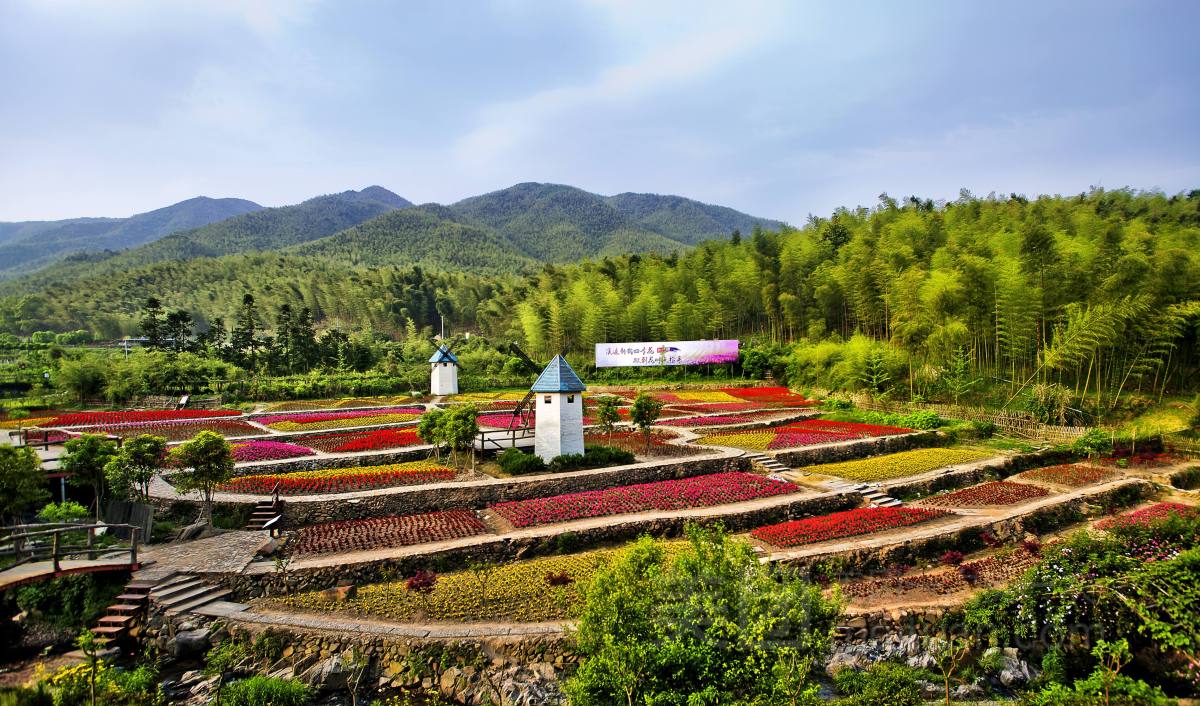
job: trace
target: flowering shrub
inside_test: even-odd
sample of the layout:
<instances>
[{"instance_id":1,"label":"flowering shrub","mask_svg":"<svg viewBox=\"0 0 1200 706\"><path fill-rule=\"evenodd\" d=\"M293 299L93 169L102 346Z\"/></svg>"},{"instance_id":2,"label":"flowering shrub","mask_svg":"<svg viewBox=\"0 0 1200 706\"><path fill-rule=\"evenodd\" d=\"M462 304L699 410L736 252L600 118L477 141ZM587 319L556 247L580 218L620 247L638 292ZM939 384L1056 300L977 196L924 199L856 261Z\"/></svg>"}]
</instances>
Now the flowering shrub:
<instances>
[{"instance_id":1,"label":"flowering shrub","mask_svg":"<svg viewBox=\"0 0 1200 706\"><path fill-rule=\"evenodd\" d=\"M131 411L80 412L58 415L42 426L88 426L123 423L214 418L218 417L241 416L242 413L236 410L139 410Z\"/></svg>"},{"instance_id":2,"label":"flowering shrub","mask_svg":"<svg viewBox=\"0 0 1200 706\"><path fill-rule=\"evenodd\" d=\"M321 451L333 453L356 452L399 448L423 444L415 429L404 428L402 429L383 429L366 432L343 433L308 437L296 440L304 445Z\"/></svg>"},{"instance_id":3,"label":"flowering shrub","mask_svg":"<svg viewBox=\"0 0 1200 706\"><path fill-rule=\"evenodd\" d=\"M1041 482L1045 482L1063 486L1078 487L1092 484L1112 478L1114 474L1106 469L1092 466L1077 464L1065 464L1036 469L1020 474L1020 478Z\"/></svg>"},{"instance_id":4,"label":"flowering shrub","mask_svg":"<svg viewBox=\"0 0 1200 706\"><path fill-rule=\"evenodd\" d=\"M154 421L92 426L77 429L82 433L105 434L128 438L144 434L151 434L163 437L170 441L181 441L191 439L201 431L211 431L226 437L251 436L265 434L264 430L247 423L241 419L219 419L196 421Z\"/></svg>"},{"instance_id":5,"label":"flowering shrub","mask_svg":"<svg viewBox=\"0 0 1200 706\"><path fill-rule=\"evenodd\" d=\"M309 431L399 423L416 420L425 410L420 407L391 407L365 410L304 412L262 416L254 420L278 431Z\"/></svg>"},{"instance_id":6,"label":"flowering shrub","mask_svg":"<svg viewBox=\"0 0 1200 706\"><path fill-rule=\"evenodd\" d=\"M946 511L909 507L868 507L833 513L828 515L785 522L756 529L750 534L755 538L778 547L791 547L905 527L948 515Z\"/></svg>"},{"instance_id":7,"label":"flowering shrub","mask_svg":"<svg viewBox=\"0 0 1200 706\"><path fill-rule=\"evenodd\" d=\"M948 493L927 498L921 501L923 505L946 507L973 507L1010 505L1046 496L1050 492L1038 486L1004 481L986 483Z\"/></svg>"},{"instance_id":8,"label":"flowering shrub","mask_svg":"<svg viewBox=\"0 0 1200 706\"><path fill-rule=\"evenodd\" d=\"M813 466L808 469L813 473L831 475L862 482L871 482L887 480L919 474L952 465L977 461L990 457L990 453L964 449L942 448L929 448L912 450L894 454L851 461Z\"/></svg>"},{"instance_id":9,"label":"flowering shrub","mask_svg":"<svg viewBox=\"0 0 1200 706\"><path fill-rule=\"evenodd\" d=\"M471 510L460 509L419 514L322 523L304 528L289 546L294 557L340 552L348 552L442 541L487 533L487 528Z\"/></svg>"},{"instance_id":10,"label":"flowering shrub","mask_svg":"<svg viewBox=\"0 0 1200 706\"><path fill-rule=\"evenodd\" d=\"M1166 502L1168 503L1160 503L1128 513L1104 519L1096 523L1095 528L1103 530L1131 526L1147 526L1166 519L1173 515L1187 515L1197 513L1200 509L1184 504Z\"/></svg>"},{"instance_id":11,"label":"flowering shrub","mask_svg":"<svg viewBox=\"0 0 1200 706\"><path fill-rule=\"evenodd\" d=\"M233 457L236 462L250 462L272 460L280 460L315 455L311 449L291 443L267 440L254 440L249 442L233 444L231 448Z\"/></svg>"},{"instance_id":12,"label":"flowering shrub","mask_svg":"<svg viewBox=\"0 0 1200 706\"><path fill-rule=\"evenodd\" d=\"M269 494L279 482L281 495L298 495L348 492L401 485L410 485L452 480L456 475L454 470L426 461L415 461L406 463L340 468L288 473L251 475L235 478L221 487L223 491L254 494Z\"/></svg>"},{"instance_id":13,"label":"flowering shrub","mask_svg":"<svg viewBox=\"0 0 1200 706\"><path fill-rule=\"evenodd\" d=\"M797 492L798 488L793 484L769 479L749 473L729 472L678 480L662 481L498 504L491 508L518 528L595 517L655 510L671 510L719 505Z\"/></svg>"}]
</instances>

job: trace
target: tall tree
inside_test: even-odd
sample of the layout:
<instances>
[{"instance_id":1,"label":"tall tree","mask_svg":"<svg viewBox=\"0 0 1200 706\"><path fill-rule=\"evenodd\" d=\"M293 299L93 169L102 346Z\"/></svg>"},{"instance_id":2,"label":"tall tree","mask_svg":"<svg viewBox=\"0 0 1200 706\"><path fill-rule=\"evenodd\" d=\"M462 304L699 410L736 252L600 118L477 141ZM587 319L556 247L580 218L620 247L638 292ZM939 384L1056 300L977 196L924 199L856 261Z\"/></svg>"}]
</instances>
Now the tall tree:
<instances>
[{"instance_id":1,"label":"tall tree","mask_svg":"<svg viewBox=\"0 0 1200 706\"><path fill-rule=\"evenodd\" d=\"M45 489L45 475L41 468L40 461L33 447L16 447L8 445L0 445L0 486L4 491L0 496L0 521L15 523L26 512L44 503L51 497Z\"/></svg>"},{"instance_id":2,"label":"tall tree","mask_svg":"<svg viewBox=\"0 0 1200 706\"><path fill-rule=\"evenodd\" d=\"M163 308L160 301L154 297L149 297L144 304L140 325L142 336L147 339L145 346L153 349L162 348L165 336L165 325Z\"/></svg>"},{"instance_id":3,"label":"tall tree","mask_svg":"<svg viewBox=\"0 0 1200 706\"><path fill-rule=\"evenodd\" d=\"M106 495L107 478L105 470L107 465L117 454L116 443L99 434L82 434L81 436L68 440L65 445L66 452L61 459L60 468L68 475L68 482L78 486L89 487L93 490L95 516L98 523L103 517L103 502Z\"/></svg>"},{"instance_id":4,"label":"tall tree","mask_svg":"<svg viewBox=\"0 0 1200 706\"><path fill-rule=\"evenodd\" d=\"M234 460L229 442L219 435L210 431L202 431L191 440L182 444L172 452L173 459L183 469L175 477L175 487L184 492L199 491L203 505L203 517L208 526L212 525L213 494L218 486L229 481L232 477L234 466Z\"/></svg>"}]
</instances>

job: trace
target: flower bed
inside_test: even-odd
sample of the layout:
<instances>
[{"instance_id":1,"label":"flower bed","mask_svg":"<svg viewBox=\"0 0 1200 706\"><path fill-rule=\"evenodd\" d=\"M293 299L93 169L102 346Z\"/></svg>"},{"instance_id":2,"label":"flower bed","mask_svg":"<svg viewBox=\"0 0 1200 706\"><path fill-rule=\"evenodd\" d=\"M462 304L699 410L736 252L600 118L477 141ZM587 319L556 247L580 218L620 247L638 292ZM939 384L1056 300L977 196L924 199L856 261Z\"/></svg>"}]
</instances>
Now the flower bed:
<instances>
[{"instance_id":1,"label":"flower bed","mask_svg":"<svg viewBox=\"0 0 1200 706\"><path fill-rule=\"evenodd\" d=\"M697 390L693 391L682 390L678 391L657 391L649 393L655 398L668 404L711 403L735 403L744 401L726 392L719 390Z\"/></svg>"},{"instance_id":2,"label":"flower bed","mask_svg":"<svg viewBox=\"0 0 1200 706\"><path fill-rule=\"evenodd\" d=\"M733 397L765 405L776 406L811 406L819 403L816 401L807 399L803 396L792 392L787 387L740 387L738 388L723 388L722 391Z\"/></svg>"},{"instance_id":3,"label":"flower bed","mask_svg":"<svg viewBox=\"0 0 1200 706\"><path fill-rule=\"evenodd\" d=\"M925 448L858 460L814 466L806 469L813 473L836 476L862 482L876 482L916 475L947 466L978 461L988 458L992 455L985 452L963 449L941 448Z\"/></svg>"},{"instance_id":4,"label":"flower bed","mask_svg":"<svg viewBox=\"0 0 1200 706\"><path fill-rule=\"evenodd\" d=\"M1135 454L1129 454L1102 458L1099 462L1107 466L1118 467L1153 468L1160 468L1175 465L1189 459L1169 453L1148 451Z\"/></svg>"},{"instance_id":5,"label":"flower bed","mask_svg":"<svg viewBox=\"0 0 1200 706\"><path fill-rule=\"evenodd\" d=\"M790 483L771 480L751 473L727 472L679 480L662 481L497 504L491 508L518 528L587 518L656 510L662 511L727 504L797 492L799 488Z\"/></svg>"},{"instance_id":6,"label":"flower bed","mask_svg":"<svg viewBox=\"0 0 1200 706\"><path fill-rule=\"evenodd\" d=\"M584 432L585 447L595 445L616 447L641 456L674 457L692 455L700 451L694 447L677 445L669 442L677 438L675 434L666 431L652 430L650 437L650 449L647 451L645 438L641 431L624 429L608 434L598 430Z\"/></svg>"},{"instance_id":7,"label":"flower bed","mask_svg":"<svg viewBox=\"0 0 1200 706\"><path fill-rule=\"evenodd\" d=\"M673 404L670 409L676 413L695 414L708 414L759 410L763 407L752 402L740 401L728 402L701 403L691 404Z\"/></svg>"},{"instance_id":8,"label":"flower bed","mask_svg":"<svg viewBox=\"0 0 1200 706\"><path fill-rule=\"evenodd\" d=\"M51 423L56 419L58 415L51 416L42 416L19 419L7 419L0 422L0 429L9 429L30 428L44 426L51 426Z\"/></svg>"},{"instance_id":9,"label":"flower bed","mask_svg":"<svg viewBox=\"0 0 1200 706\"><path fill-rule=\"evenodd\" d=\"M454 470L428 461L416 461L403 463L374 466L351 467L287 473L251 475L235 478L221 487L223 491L253 494L270 494L278 482L281 495L299 495L348 492L401 485L413 485L453 480L457 474Z\"/></svg>"},{"instance_id":10,"label":"flower bed","mask_svg":"<svg viewBox=\"0 0 1200 706\"><path fill-rule=\"evenodd\" d=\"M113 411L68 413L57 416L41 426L90 426L136 422L166 421L173 420L203 419L220 417L241 416L242 413L236 410L137 410L133 411Z\"/></svg>"},{"instance_id":11,"label":"flower bed","mask_svg":"<svg viewBox=\"0 0 1200 706\"><path fill-rule=\"evenodd\" d=\"M412 397L406 395L366 397L286 401L268 404L264 410L271 412L304 411L362 407L385 407L398 405L413 401Z\"/></svg>"},{"instance_id":12,"label":"flower bed","mask_svg":"<svg viewBox=\"0 0 1200 706\"><path fill-rule=\"evenodd\" d=\"M942 507L974 507L1011 505L1049 495L1049 490L1033 485L1003 481L985 483L944 494L929 497L921 501L922 505Z\"/></svg>"},{"instance_id":13,"label":"flower bed","mask_svg":"<svg viewBox=\"0 0 1200 706\"><path fill-rule=\"evenodd\" d=\"M365 410L308 412L304 412L256 417L255 421L280 431L311 431L387 424L414 421L425 411L423 407L392 407Z\"/></svg>"},{"instance_id":14,"label":"flower bed","mask_svg":"<svg viewBox=\"0 0 1200 706\"><path fill-rule=\"evenodd\" d=\"M846 422L822 419L807 419L793 423L790 427L818 431L834 432L851 435L860 438L866 438L911 433L912 429L902 427L852 422Z\"/></svg>"},{"instance_id":15,"label":"flower bed","mask_svg":"<svg viewBox=\"0 0 1200 706\"><path fill-rule=\"evenodd\" d=\"M1071 487L1079 487L1093 484L1115 477L1113 472L1104 468L1079 464L1064 464L1031 470L1020 474L1019 478Z\"/></svg>"},{"instance_id":16,"label":"flower bed","mask_svg":"<svg viewBox=\"0 0 1200 706\"><path fill-rule=\"evenodd\" d=\"M684 427L715 426L752 423L756 420L750 415L740 416L717 415L713 416L700 416L675 419L661 422L668 426Z\"/></svg>"},{"instance_id":17,"label":"flower bed","mask_svg":"<svg viewBox=\"0 0 1200 706\"><path fill-rule=\"evenodd\" d=\"M302 445L321 451L333 453L358 452L399 448L424 444L418 435L416 430L411 428L383 429L366 432L355 432L306 437L296 441Z\"/></svg>"},{"instance_id":18,"label":"flower bed","mask_svg":"<svg viewBox=\"0 0 1200 706\"><path fill-rule=\"evenodd\" d=\"M1157 503L1157 504L1132 512L1100 520L1094 525L1096 529L1104 530L1126 526L1146 526L1167 519L1173 515L1191 515L1200 511L1197 507L1176 503Z\"/></svg>"},{"instance_id":19,"label":"flower bed","mask_svg":"<svg viewBox=\"0 0 1200 706\"><path fill-rule=\"evenodd\" d=\"M786 522L759 528L751 532L752 537L778 547L792 547L906 527L948 515L947 511L910 507L868 507L834 513L827 515Z\"/></svg>"},{"instance_id":20,"label":"flower bed","mask_svg":"<svg viewBox=\"0 0 1200 706\"><path fill-rule=\"evenodd\" d=\"M240 419L216 419L198 421L138 422L84 427L77 430L82 433L105 434L128 438L144 434L150 434L166 438L169 441L181 441L190 439L202 431L212 431L225 437L263 435L265 431Z\"/></svg>"},{"instance_id":21,"label":"flower bed","mask_svg":"<svg viewBox=\"0 0 1200 706\"><path fill-rule=\"evenodd\" d=\"M314 451L306 447L284 442L265 440L255 440L247 442L232 444L232 454L236 462L249 462L273 460L281 460L314 455Z\"/></svg>"},{"instance_id":22,"label":"flower bed","mask_svg":"<svg viewBox=\"0 0 1200 706\"><path fill-rule=\"evenodd\" d=\"M487 527L471 510L460 509L420 514L332 522L315 525L302 529L287 546L293 556L306 556L339 552L346 552L403 546L454 539L488 533Z\"/></svg>"},{"instance_id":23,"label":"flower bed","mask_svg":"<svg viewBox=\"0 0 1200 706\"><path fill-rule=\"evenodd\" d=\"M477 416L476 421L479 426L492 428L507 429L519 428L524 425L523 416L514 416L512 413L499 413L495 414L481 414ZM530 427L534 427L537 424L533 414L525 414L524 419L527 420Z\"/></svg>"},{"instance_id":24,"label":"flower bed","mask_svg":"<svg viewBox=\"0 0 1200 706\"><path fill-rule=\"evenodd\" d=\"M841 584L843 595L861 599L877 596L889 597L904 593L917 592L939 595L945 595L976 589L980 586L1007 583L1020 577L1027 569L1040 561L1040 555L1019 547L1014 551L961 563L962 569L954 568L894 577L864 579ZM976 577L972 583L967 580L965 575L972 575Z\"/></svg>"}]
</instances>

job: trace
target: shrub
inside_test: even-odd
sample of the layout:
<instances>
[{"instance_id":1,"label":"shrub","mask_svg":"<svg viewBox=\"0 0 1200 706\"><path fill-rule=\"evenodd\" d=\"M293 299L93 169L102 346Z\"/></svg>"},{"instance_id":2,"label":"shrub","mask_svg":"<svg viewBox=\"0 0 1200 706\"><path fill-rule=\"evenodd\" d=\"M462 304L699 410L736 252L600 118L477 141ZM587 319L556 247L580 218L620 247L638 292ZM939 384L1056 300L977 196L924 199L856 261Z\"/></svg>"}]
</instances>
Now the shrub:
<instances>
[{"instance_id":1,"label":"shrub","mask_svg":"<svg viewBox=\"0 0 1200 706\"><path fill-rule=\"evenodd\" d=\"M39 511L38 518L49 523L66 523L83 521L89 519L91 514L88 508L73 501L65 501L61 503L49 503Z\"/></svg>"},{"instance_id":2,"label":"shrub","mask_svg":"<svg viewBox=\"0 0 1200 706\"><path fill-rule=\"evenodd\" d=\"M963 563L965 556L962 551L950 550L943 554L940 559L941 563L947 566L957 566Z\"/></svg>"},{"instance_id":3,"label":"shrub","mask_svg":"<svg viewBox=\"0 0 1200 706\"><path fill-rule=\"evenodd\" d=\"M557 472L624 464L633 463L635 459L634 453L619 448L600 446L587 447L584 454L569 454L556 457L549 463L549 470Z\"/></svg>"},{"instance_id":4,"label":"shrub","mask_svg":"<svg viewBox=\"0 0 1200 706\"><path fill-rule=\"evenodd\" d=\"M1110 436L1100 429L1093 429L1073 441L1070 448L1075 453L1092 457L1112 451L1112 440Z\"/></svg>"},{"instance_id":5,"label":"shrub","mask_svg":"<svg viewBox=\"0 0 1200 706\"><path fill-rule=\"evenodd\" d=\"M1200 464L1183 470L1171 476L1171 482L1172 486L1182 489L1192 489L1200 487Z\"/></svg>"},{"instance_id":6,"label":"shrub","mask_svg":"<svg viewBox=\"0 0 1200 706\"><path fill-rule=\"evenodd\" d=\"M884 703L890 706L920 706L923 702L916 680L926 675L912 668L898 664L883 662L872 665L866 672L849 669L840 669L833 679L838 690L849 697L839 703L849 706L877 706Z\"/></svg>"},{"instance_id":7,"label":"shrub","mask_svg":"<svg viewBox=\"0 0 1200 706\"><path fill-rule=\"evenodd\" d=\"M996 433L997 429L996 425L992 422L988 421L971 421L971 426L978 438L990 438Z\"/></svg>"},{"instance_id":8,"label":"shrub","mask_svg":"<svg viewBox=\"0 0 1200 706\"><path fill-rule=\"evenodd\" d=\"M532 454L527 453L515 448L504 449L497 459L499 465L504 472L511 475L519 475L546 471L546 465L542 459Z\"/></svg>"},{"instance_id":9,"label":"shrub","mask_svg":"<svg viewBox=\"0 0 1200 706\"><path fill-rule=\"evenodd\" d=\"M311 696L310 688L298 681L289 680L256 675L233 683L225 688L223 702L227 706L302 706Z\"/></svg>"}]
</instances>

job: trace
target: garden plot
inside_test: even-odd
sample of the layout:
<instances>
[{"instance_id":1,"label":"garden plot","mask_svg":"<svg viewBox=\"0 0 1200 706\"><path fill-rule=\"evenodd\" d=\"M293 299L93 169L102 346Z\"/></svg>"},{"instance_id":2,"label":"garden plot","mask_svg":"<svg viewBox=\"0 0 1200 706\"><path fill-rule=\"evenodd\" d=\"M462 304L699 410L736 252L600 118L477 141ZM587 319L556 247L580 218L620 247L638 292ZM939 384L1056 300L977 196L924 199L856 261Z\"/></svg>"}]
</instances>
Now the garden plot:
<instances>
[{"instance_id":1,"label":"garden plot","mask_svg":"<svg viewBox=\"0 0 1200 706\"><path fill-rule=\"evenodd\" d=\"M751 537L774 547L787 548L881 532L907 527L950 515L947 511L933 509L906 507L869 507L849 510L816 517L790 521L758 528L751 532Z\"/></svg>"},{"instance_id":2,"label":"garden plot","mask_svg":"<svg viewBox=\"0 0 1200 706\"><path fill-rule=\"evenodd\" d=\"M649 448L647 448L647 437L640 431L623 429L609 433L594 429L585 432L585 446L607 446L619 448L630 452L640 457L653 457L657 458L678 457L700 454L703 450L694 446L672 443L679 438L675 433L656 429L651 431L649 438Z\"/></svg>"},{"instance_id":3,"label":"garden plot","mask_svg":"<svg viewBox=\"0 0 1200 706\"><path fill-rule=\"evenodd\" d=\"M1117 475L1111 470L1095 466L1079 464L1061 464L1027 471L1018 475L1016 479L1045 483L1061 487L1076 488L1107 481L1112 479Z\"/></svg>"},{"instance_id":4,"label":"garden plot","mask_svg":"<svg viewBox=\"0 0 1200 706\"><path fill-rule=\"evenodd\" d=\"M403 395L385 396L286 401L271 403L265 406L263 411L269 412L308 411L368 407L389 407L417 401L414 397Z\"/></svg>"},{"instance_id":5,"label":"garden plot","mask_svg":"<svg viewBox=\"0 0 1200 706\"><path fill-rule=\"evenodd\" d=\"M349 492L407 485L415 485L454 480L458 474L455 470L430 461L414 461L410 462L371 466L363 466L283 473L271 473L241 476L221 486L220 491L250 494L271 494L278 483L280 495L307 495Z\"/></svg>"},{"instance_id":6,"label":"garden plot","mask_svg":"<svg viewBox=\"0 0 1200 706\"><path fill-rule=\"evenodd\" d=\"M460 509L426 513L323 523L304 528L289 539L287 550L295 557L399 547L461 538L488 533L487 527L472 510Z\"/></svg>"},{"instance_id":7,"label":"garden plot","mask_svg":"<svg viewBox=\"0 0 1200 706\"><path fill-rule=\"evenodd\" d=\"M976 462L993 457L993 453L968 449L944 448L923 448L851 461L811 466L804 469L814 474L833 476L861 482L879 482L914 476L938 469L960 464Z\"/></svg>"},{"instance_id":8,"label":"garden plot","mask_svg":"<svg viewBox=\"0 0 1200 706\"><path fill-rule=\"evenodd\" d=\"M866 578L840 583L842 594L848 598L851 604L860 608L900 601L910 604L926 604L932 602L943 602L947 596L971 593L979 589L1004 585L1018 578L1028 569L1040 561L1041 547L1037 542L1028 542L1019 547L1002 549L990 555L967 561L960 552L948 552L942 557L943 568L911 572L909 566L892 566L885 576Z\"/></svg>"},{"instance_id":9,"label":"garden plot","mask_svg":"<svg viewBox=\"0 0 1200 706\"><path fill-rule=\"evenodd\" d=\"M407 407L391 407L363 410L298 412L272 415L263 415L252 417L254 421L277 431L290 432L320 431L410 422L417 420L426 410L422 407L409 406Z\"/></svg>"},{"instance_id":10,"label":"garden plot","mask_svg":"<svg viewBox=\"0 0 1200 706\"><path fill-rule=\"evenodd\" d=\"M243 414L236 410L133 410L124 411L73 412L36 420L25 420L25 426L31 426L31 422L37 421L39 427L65 427L110 425L143 422L158 422L188 420L211 419L226 417L239 417Z\"/></svg>"},{"instance_id":11,"label":"garden plot","mask_svg":"<svg viewBox=\"0 0 1200 706\"><path fill-rule=\"evenodd\" d=\"M181 421L147 421L100 425L78 428L73 430L82 433L111 435L125 438L131 438L139 435L148 434L165 438L169 441L184 441L192 438L201 431L210 431L225 437L241 437L267 434L264 429L251 424L240 418L214 418L200 421L185 420Z\"/></svg>"},{"instance_id":12,"label":"garden plot","mask_svg":"<svg viewBox=\"0 0 1200 706\"><path fill-rule=\"evenodd\" d=\"M726 446L756 451L778 450L842 442L859 439L910 433L911 429L898 427L814 419L806 419L775 427L742 430L714 431L701 437L696 443L704 445Z\"/></svg>"},{"instance_id":13,"label":"garden plot","mask_svg":"<svg viewBox=\"0 0 1200 706\"><path fill-rule=\"evenodd\" d=\"M414 428L390 428L367 431L348 432L307 436L295 439L294 442L325 453L349 453L384 450L417 446L425 444Z\"/></svg>"},{"instance_id":14,"label":"garden plot","mask_svg":"<svg viewBox=\"0 0 1200 706\"><path fill-rule=\"evenodd\" d=\"M1047 489L1034 485L1004 481L995 481L921 499L920 504L926 506L952 508L973 508L1007 506L1013 505L1048 496L1050 493Z\"/></svg>"},{"instance_id":15,"label":"garden plot","mask_svg":"<svg viewBox=\"0 0 1200 706\"><path fill-rule=\"evenodd\" d=\"M1155 504L1131 512L1103 519L1095 523L1094 528L1104 530L1118 527L1137 526L1147 526L1175 515L1194 514L1200 512L1200 508L1194 506L1170 502L1164 502Z\"/></svg>"}]
</instances>

